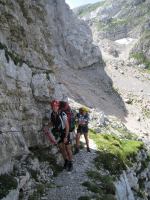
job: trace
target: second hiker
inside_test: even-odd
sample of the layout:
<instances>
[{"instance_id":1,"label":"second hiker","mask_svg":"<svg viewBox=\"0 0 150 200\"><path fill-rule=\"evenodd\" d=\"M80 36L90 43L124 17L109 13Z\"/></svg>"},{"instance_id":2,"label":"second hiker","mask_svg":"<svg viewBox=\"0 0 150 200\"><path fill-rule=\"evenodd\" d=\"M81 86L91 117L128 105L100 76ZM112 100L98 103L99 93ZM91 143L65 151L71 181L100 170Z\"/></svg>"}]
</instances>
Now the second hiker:
<instances>
[{"instance_id":1,"label":"second hiker","mask_svg":"<svg viewBox=\"0 0 150 200\"><path fill-rule=\"evenodd\" d=\"M80 108L79 111L79 113L77 113L77 128L76 143L76 149L75 153L78 153L79 152L80 142L80 137L83 133L84 135L87 147L87 151L90 152L89 144L88 133L88 126L89 118L88 114L87 109L83 107L84 108Z\"/></svg>"}]
</instances>

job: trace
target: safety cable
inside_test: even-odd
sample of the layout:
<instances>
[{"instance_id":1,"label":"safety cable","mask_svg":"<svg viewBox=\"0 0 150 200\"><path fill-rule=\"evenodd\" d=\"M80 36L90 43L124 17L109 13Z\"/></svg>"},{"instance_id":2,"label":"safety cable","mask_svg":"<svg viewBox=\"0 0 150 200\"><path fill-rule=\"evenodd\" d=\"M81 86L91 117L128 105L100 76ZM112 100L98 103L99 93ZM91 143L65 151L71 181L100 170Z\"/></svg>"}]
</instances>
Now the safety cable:
<instances>
[{"instance_id":1,"label":"safety cable","mask_svg":"<svg viewBox=\"0 0 150 200\"><path fill-rule=\"evenodd\" d=\"M9 130L11 131L0 131L0 134L4 133L17 132L22 132L20 131L15 131ZM39 132L43 131L43 127L39 130L36 131Z\"/></svg>"},{"instance_id":2,"label":"safety cable","mask_svg":"<svg viewBox=\"0 0 150 200\"><path fill-rule=\"evenodd\" d=\"M20 131L13 131L9 130L11 131L0 131L0 134L4 133L15 132L22 132Z\"/></svg>"}]
</instances>

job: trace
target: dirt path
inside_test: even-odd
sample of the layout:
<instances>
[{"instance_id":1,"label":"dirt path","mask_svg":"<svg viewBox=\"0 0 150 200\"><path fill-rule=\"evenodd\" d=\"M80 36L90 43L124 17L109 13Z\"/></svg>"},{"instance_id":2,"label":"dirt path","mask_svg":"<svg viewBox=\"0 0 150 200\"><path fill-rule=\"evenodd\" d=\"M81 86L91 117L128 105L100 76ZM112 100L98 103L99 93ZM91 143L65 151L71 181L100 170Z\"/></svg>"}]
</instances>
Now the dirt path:
<instances>
[{"instance_id":1,"label":"dirt path","mask_svg":"<svg viewBox=\"0 0 150 200\"><path fill-rule=\"evenodd\" d=\"M79 197L84 196L88 196L92 193L85 188L87 187L82 186L82 183L89 180L89 179L87 176L86 171L95 169L94 168L94 165L92 161L93 161L96 156L96 145L92 142L94 141L90 140L90 146L91 152L87 152L85 147L82 151L81 149L79 153L74 156L73 169L73 171L72 172L68 172L65 170L57 176L54 180L54 184L55 186L49 190L47 198L49 200L78 200Z\"/></svg>"}]
</instances>

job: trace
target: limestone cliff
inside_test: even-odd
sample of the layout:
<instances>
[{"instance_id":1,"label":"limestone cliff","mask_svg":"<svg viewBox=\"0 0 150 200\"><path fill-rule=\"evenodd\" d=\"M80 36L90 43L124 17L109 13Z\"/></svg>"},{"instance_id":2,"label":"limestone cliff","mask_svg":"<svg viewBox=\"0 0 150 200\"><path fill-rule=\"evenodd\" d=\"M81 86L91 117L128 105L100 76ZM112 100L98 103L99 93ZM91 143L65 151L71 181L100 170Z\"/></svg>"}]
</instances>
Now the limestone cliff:
<instances>
[{"instance_id":1,"label":"limestone cliff","mask_svg":"<svg viewBox=\"0 0 150 200\"><path fill-rule=\"evenodd\" d=\"M15 156L23 153L28 152L28 147L46 144L41 130L42 126L42 120L45 115L47 109L49 109L49 102L53 97L62 98L64 94L61 87L55 77L56 70L67 66L73 68L77 68L88 67L94 64L101 62L101 55L97 47L92 44L92 35L90 30L83 20L78 20L66 4L64 0L39 0L35 1L31 0L0 0L0 10L1 14L0 21L0 102L0 143L1 141L0 150L1 157L0 158L0 173L3 173L9 169L5 168L2 167Z\"/></svg>"}]
</instances>

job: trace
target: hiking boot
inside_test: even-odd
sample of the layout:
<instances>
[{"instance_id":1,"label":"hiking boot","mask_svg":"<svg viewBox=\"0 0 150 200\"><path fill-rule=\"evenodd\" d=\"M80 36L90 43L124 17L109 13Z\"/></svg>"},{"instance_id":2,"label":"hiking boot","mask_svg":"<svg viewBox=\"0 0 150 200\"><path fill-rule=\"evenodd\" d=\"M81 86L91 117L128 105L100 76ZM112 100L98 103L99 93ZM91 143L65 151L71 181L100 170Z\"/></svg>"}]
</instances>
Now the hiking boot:
<instances>
[{"instance_id":1,"label":"hiking boot","mask_svg":"<svg viewBox=\"0 0 150 200\"><path fill-rule=\"evenodd\" d=\"M79 152L79 148L76 148L74 154L80 153Z\"/></svg>"},{"instance_id":2,"label":"hiking boot","mask_svg":"<svg viewBox=\"0 0 150 200\"><path fill-rule=\"evenodd\" d=\"M66 159L64 163L63 169L67 169L68 163L69 161Z\"/></svg>"},{"instance_id":3,"label":"hiking boot","mask_svg":"<svg viewBox=\"0 0 150 200\"><path fill-rule=\"evenodd\" d=\"M73 165L72 161L68 161L67 171L69 172L73 170Z\"/></svg>"},{"instance_id":4,"label":"hiking boot","mask_svg":"<svg viewBox=\"0 0 150 200\"><path fill-rule=\"evenodd\" d=\"M90 148L88 146L87 148L87 152L91 152Z\"/></svg>"}]
</instances>

